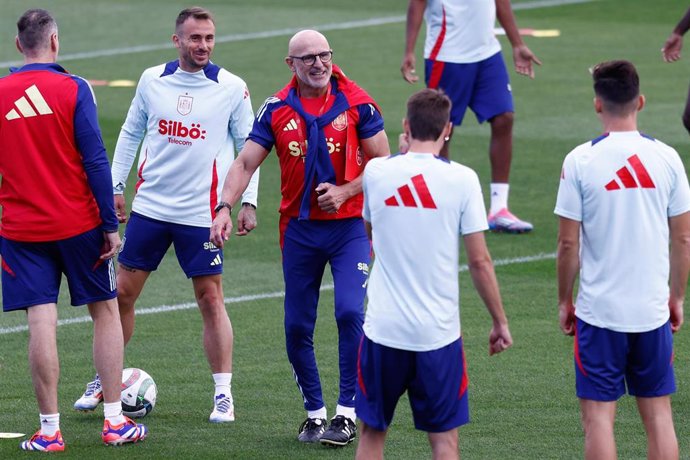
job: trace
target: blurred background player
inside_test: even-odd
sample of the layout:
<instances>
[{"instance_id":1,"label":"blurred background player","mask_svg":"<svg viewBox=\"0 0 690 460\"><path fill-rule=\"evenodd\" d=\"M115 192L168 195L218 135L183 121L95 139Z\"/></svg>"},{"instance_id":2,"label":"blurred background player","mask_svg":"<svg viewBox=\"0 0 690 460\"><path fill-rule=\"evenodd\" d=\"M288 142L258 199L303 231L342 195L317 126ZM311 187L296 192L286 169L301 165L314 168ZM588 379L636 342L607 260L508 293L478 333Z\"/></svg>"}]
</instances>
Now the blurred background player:
<instances>
[{"instance_id":1,"label":"blurred background player","mask_svg":"<svg viewBox=\"0 0 690 460\"><path fill-rule=\"evenodd\" d=\"M215 24L211 12L195 6L179 12L172 40L178 51L179 59L148 69L143 73L117 142L112 165L116 211L122 223L127 217L123 190L140 144L137 188L125 234L117 275L118 297L125 343L133 336L135 317L134 306L151 272L155 271L172 243L180 265L192 283L204 324L203 343L215 384L215 396L210 422L229 422L234 420L234 406L231 390L233 331L225 306L222 285L223 251L209 243L209 228L215 213L226 205L217 202L224 177L234 157L235 149L241 149L252 125L253 115L248 89L243 80L210 61L215 43ZM256 226L258 171L250 181L239 216L239 234L245 235ZM93 410L101 400L99 379L97 375L74 406L77 410Z\"/></svg>"},{"instance_id":2,"label":"blurred background player","mask_svg":"<svg viewBox=\"0 0 690 460\"><path fill-rule=\"evenodd\" d=\"M681 58L681 52L683 44L683 37L690 28L690 7L681 19L665 42L661 50L664 61L671 63L677 61ZM690 90L689 88L684 111L682 117L682 121L685 128L690 134Z\"/></svg>"},{"instance_id":3,"label":"blurred background player","mask_svg":"<svg viewBox=\"0 0 690 460\"><path fill-rule=\"evenodd\" d=\"M58 396L59 364L57 342L57 302L62 273L67 277L72 306L87 304L93 323L93 358L96 369L102 377L105 420L101 437L106 444L118 444L143 440L148 434L147 428L123 416L120 399L123 353L123 341L116 297L113 257L121 245L111 192L112 180L98 122L95 98L89 83L56 64L59 48L57 23L49 12L41 9L32 9L25 12L17 22L16 47L24 58L24 65L0 80L0 174L2 178L0 201L2 208L0 247L2 258L3 311L26 310L29 331L29 360L33 385L40 413L41 428L29 440L21 442L20 449L34 451L63 451L65 447L59 425Z\"/></svg>"},{"instance_id":4,"label":"blurred background player","mask_svg":"<svg viewBox=\"0 0 690 460\"><path fill-rule=\"evenodd\" d=\"M389 155L389 145L379 109L369 95L346 76L332 61L333 53L325 36L314 30L303 30L290 39L285 61L294 75L290 83L274 96L268 98L259 110L250 136L228 173L222 196L223 202L234 203L254 172L275 145L281 171L280 237L285 285L285 327L287 352L308 418L300 425L298 439L302 442L319 442L333 446L343 446L354 440L356 433L354 405L357 349L362 333L365 287L371 248L362 221L361 173L367 157ZM327 262L331 265L334 282L335 314L339 334L340 390L335 416L326 430L327 413L313 347L313 339L321 281ZM211 229L211 240L221 247L233 227L229 207L217 214Z\"/></svg>"},{"instance_id":5,"label":"blurred background player","mask_svg":"<svg viewBox=\"0 0 690 460\"><path fill-rule=\"evenodd\" d=\"M452 101L451 122L456 126L461 126L467 107L471 108L480 123L488 120L491 126L489 153L491 168L491 202L488 220L490 231L521 233L532 231L533 225L516 217L508 210L509 177L512 158L513 101L508 73L502 56L500 42L495 38L494 29L497 17L512 46L515 69L518 74L534 77L533 63L542 64L524 43L519 33L509 0L410 0L408 7L405 51L401 67L403 78L410 83L417 82L415 46L421 25L425 18L427 26L424 52L425 62L425 83L430 88L442 88ZM448 142L441 151L442 156L448 157ZM405 142L402 135L401 144Z\"/></svg>"},{"instance_id":6,"label":"blurred background player","mask_svg":"<svg viewBox=\"0 0 690 460\"><path fill-rule=\"evenodd\" d=\"M489 354L498 353L513 345L491 259L484 238L487 220L479 179L472 169L438 156L452 129L449 98L439 90L425 89L412 95L408 101L403 128L410 142L408 153L369 161L364 172L364 218L372 241L375 257L367 290L368 301L364 326L365 335L359 350L359 376L355 402L358 416L361 420L361 434L356 457L360 459L383 459L385 438L399 398L407 390L416 428L427 432L434 460L459 458L457 427L469 422L466 368L460 327L458 271L459 261L459 236L462 235L473 282L493 320L489 341Z\"/></svg>"},{"instance_id":7,"label":"blurred background player","mask_svg":"<svg viewBox=\"0 0 690 460\"><path fill-rule=\"evenodd\" d=\"M638 131L637 116L646 101L639 91L639 79L635 68L629 61L608 61L593 68L595 100L594 107L603 127L603 135L574 149L564 160L555 212L560 218L557 261L560 329L567 335L575 335L576 392L580 402L585 439L585 458L590 459L616 459L614 425L617 401L626 391L635 397L648 439L648 459L678 459L678 447L672 416L670 394L675 392L672 332L678 332L683 322L683 305L690 264L690 191L682 161L674 149ZM579 274L577 301L573 303L574 283Z\"/></svg>"}]
</instances>

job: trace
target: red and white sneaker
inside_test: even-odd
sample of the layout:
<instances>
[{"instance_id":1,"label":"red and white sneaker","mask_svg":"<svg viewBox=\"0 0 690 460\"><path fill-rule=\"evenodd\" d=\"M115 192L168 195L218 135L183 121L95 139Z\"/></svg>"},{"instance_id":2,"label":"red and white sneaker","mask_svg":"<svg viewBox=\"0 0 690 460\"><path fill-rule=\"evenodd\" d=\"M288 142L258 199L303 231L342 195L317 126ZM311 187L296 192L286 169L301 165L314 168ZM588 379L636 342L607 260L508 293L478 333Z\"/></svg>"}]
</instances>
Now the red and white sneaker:
<instances>
[{"instance_id":1,"label":"red and white sneaker","mask_svg":"<svg viewBox=\"0 0 690 460\"><path fill-rule=\"evenodd\" d=\"M489 229L494 232L517 233L526 233L533 230L533 225L529 222L523 221L510 212L506 207L494 214L489 214L488 219Z\"/></svg>"},{"instance_id":2,"label":"red and white sneaker","mask_svg":"<svg viewBox=\"0 0 690 460\"><path fill-rule=\"evenodd\" d=\"M34 451L57 452L65 450L65 444L60 431L58 430L53 436L49 437L42 434L39 429L29 440L22 441L20 444L20 449L27 451Z\"/></svg>"},{"instance_id":3,"label":"red and white sneaker","mask_svg":"<svg viewBox=\"0 0 690 460\"><path fill-rule=\"evenodd\" d=\"M117 446L126 443L138 442L144 440L148 434L148 430L146 426L142 424L138 424L129 418L125 416L125 422L118 425L111 425L109 421L105 419L103 430L101 435L103 442L107 445Z\"/></svg>"}]
</instances>

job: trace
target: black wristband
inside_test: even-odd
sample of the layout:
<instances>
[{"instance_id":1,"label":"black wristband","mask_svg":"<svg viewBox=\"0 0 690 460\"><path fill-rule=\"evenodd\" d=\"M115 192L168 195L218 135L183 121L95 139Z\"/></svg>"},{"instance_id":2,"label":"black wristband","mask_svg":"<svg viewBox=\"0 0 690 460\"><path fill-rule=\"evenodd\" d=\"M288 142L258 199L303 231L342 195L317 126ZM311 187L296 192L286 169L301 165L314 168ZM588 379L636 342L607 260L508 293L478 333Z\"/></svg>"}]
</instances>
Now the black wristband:
<instances>
[{"instance_id":1,"label":"black wristband","mask_svg":"<svg viewBox=\"0 0 690 460\"><path fill-rule=\"evenodd\" d=\"M221 203L220 201L216 207L215 206L214 213L218 214L217 213L224 208L227 208L230 216L232 213L232 207L229 203L221 201Z\"/></svg>"},{"instance_id":2,"label":"black wristband","mask_svg":"<svg viewBox=\"0 0 690 460\"><path fill-rule=\"evenodd\" d=\"M257 209L256 205L253 204L248 202L244 202L243 201L242 206L250 206L255 210Z\"/></svg>"}]
</instances>

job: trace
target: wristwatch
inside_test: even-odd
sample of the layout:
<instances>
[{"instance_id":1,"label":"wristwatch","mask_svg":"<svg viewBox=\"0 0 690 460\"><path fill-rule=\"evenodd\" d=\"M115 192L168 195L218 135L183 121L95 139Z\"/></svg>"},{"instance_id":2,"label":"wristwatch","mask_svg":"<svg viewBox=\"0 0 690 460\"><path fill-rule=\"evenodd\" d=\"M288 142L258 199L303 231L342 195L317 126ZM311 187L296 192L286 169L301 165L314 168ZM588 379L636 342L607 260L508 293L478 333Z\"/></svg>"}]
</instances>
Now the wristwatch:
<instances>
[{"instance_id":1,"label":"wristwatch","mask_svg":"<svg viewBox=\"0 0 690 460\"><path fill-rule=\"evenodd\" d=\"M214 213L218 214L217 213L224 208L227 208L229 212L229 215L231 215L232 211L232 207L229 203L221 201L217 205L214 209Z\"/></svg>"}]
</instances>

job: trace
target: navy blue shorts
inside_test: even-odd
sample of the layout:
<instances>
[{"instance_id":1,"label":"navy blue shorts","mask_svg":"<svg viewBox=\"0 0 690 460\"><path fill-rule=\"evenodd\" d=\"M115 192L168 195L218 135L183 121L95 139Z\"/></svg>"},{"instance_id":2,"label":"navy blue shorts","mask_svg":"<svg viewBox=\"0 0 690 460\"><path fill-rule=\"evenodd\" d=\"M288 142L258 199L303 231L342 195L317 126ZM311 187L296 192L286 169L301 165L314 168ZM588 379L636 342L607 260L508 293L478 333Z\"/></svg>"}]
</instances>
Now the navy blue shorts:
<instances>
[{"instance_id":1,"label":"navy blue shorts","mask_svg":"<svg viewBox=\"0 0 690 460\"><path fill-rule=\"evenodd\" d=\"M116 281L113 260L101 260L100 256L104 238L100 227L67 239L49 242L21 242L0 238L0 253L2 257L2 294L4 311L18 310L41 304L57 303L62 274L66 276L70 293L71 304L75 306L116 298Z\"/></svg>"},{"instance_id":2,"label":"navy blue shorts","mask_svg":"<svg viewBox=\"0 0 690 460\"><path fill-rule=\"evenodd\" d=\"M419 430L435 433L448 431L469 422L468 393L468 381L462 342L462 338L442 348L426 352L416 352L396 349L374 343L364 335L361 342L358 355L358 381L355 402L357 416L372 428L384 432L391 423L398 400L407 391L412 411L415 427Z\"/></svg>"},{"instance_id":3,"label":"navy blue shorts","mask_svg":"<svg viewBox=\"0 0 690 460\"><path fill-rule=\"evenodd\" d=\"M501 52L494 55L482 61L466 64L449 63L440 61L425 60L425 80L428 87L442 89L452 101L451 120L455 126L461 125L468 106L472 109L479 123L489 120L498 115L509 112L514 112L514 108L509 76Z\"/></svg>"},{"instance_id":4,"label":"navy blue shorts","mask_svg":"<svg viewBox=\"0 0 690 460\"><path fill-rule=\"evenodd\" d=\"M209 239L209 228L191 226L160 221L132 212L126 227L122 248L117 261L127 267L150 272L156 270L170 246L174 244L175 252L179 263L188 278L197 276L221 274L223 270L223 251L216 247Z\"/></svg>"},{"instance_id":5,"label":"navy blue shorts","mask_svg":"<svg viewBox=\"0 0 690 460\"><path fill-rule=\"evenodd\" d=\"M659 397L674 393L676 389L673 367L673 340L669 322L652 331L640 333L623 333L593 326L577 318L574 348L576 383L576 391L578 398L600 401L617 401L627 390L630 395L638 397Z\"/></svg>"}]
</instances>

